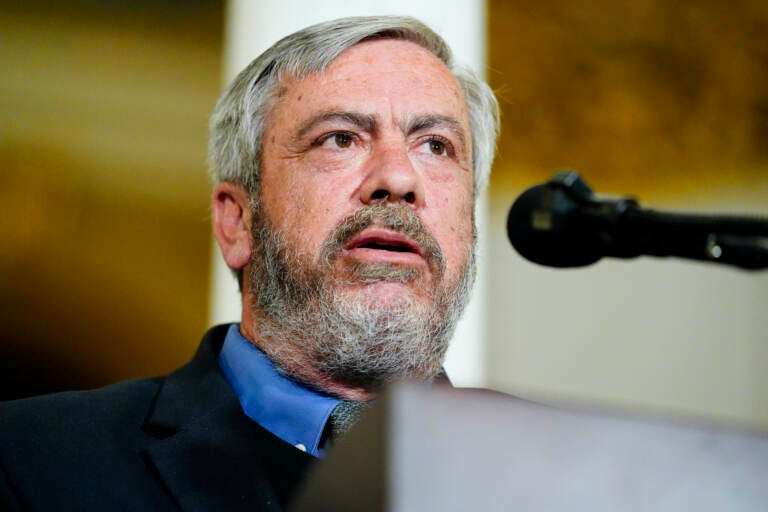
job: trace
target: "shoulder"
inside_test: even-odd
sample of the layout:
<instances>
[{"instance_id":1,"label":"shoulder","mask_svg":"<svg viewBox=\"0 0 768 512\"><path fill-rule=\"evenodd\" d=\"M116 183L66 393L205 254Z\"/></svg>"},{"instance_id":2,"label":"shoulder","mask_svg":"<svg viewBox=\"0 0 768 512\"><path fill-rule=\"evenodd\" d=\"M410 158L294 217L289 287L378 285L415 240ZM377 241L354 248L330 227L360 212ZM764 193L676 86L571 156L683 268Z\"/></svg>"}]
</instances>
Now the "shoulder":
<instances>
[{"instance_id":1,"label":"shoulder","mask_svg":"<svg viewBox=\"0 0 768 512\"><path fill-rule=\"evenodd\" d=\"M7 402L0 404L0 454L6 444L18 445L24 438L39 442L45 439L67 439L68 443L74 440L70 436L75 435L86 440L99 433L115 427L126 428L130 424L141 425L149 407L162 382L163 378L155 378L121 382L96 390L64 392Z\"/></svg>"},{"instance_id":2,"label":"shoulder","mask_svg":"<svg viewBox=\"0 0 768 512\"><path fill-rule=\"evenodd\" d=\"M0 509L8 499L3 494L35 495L34 489L45 489L46 496L36 498L44 501L53 496L68 496L85 492L84 479L109 478L110 467L121 467L126 478L137 471L140 460L137 455L150 437L140 429L163 379L144 379L123 382L95 390L58 393L0 404L0 479L5 481L5 487L14 491L0 492Z\"/></svg>"},{"instance_id":3,"label":"shoulder","mask_svg":"<svg viewBox=\"0 0 768 512\"><path fill-rule=\"evenodd\" d=\"M70 509L109 510L157 510L166 508L168 498L147 462L148 453L184 428L186 424L220 404L223 394L216 378L217 362L216 357L222 329L213 329L206 335L193 360L168 376L120 382L100 389L66 392L0 403L0 509L11 507L17 499L36 504L41 509L62 509L57 503L71 503ZM183 415L184 406L196 414Z\"/></svg>"},{"instance_id":4,"label":"shoulder","mask_svg":"<svg viewBox=\"0 0 768 512\"><path fill-rule=\"evenodd\" d=\"M142 476L146 470L139 454L152 438L141 428L163 379L157 378L122 382L95 390L59 393L0 404L0 508L13 506L16 500L44 509L72 510L77 509L107 510L115 508L105 505L118 496L121 483L135 490L138 482L146 488L154 483Z\"/></svg>"},{"instance_id":5,"label":"shoulder","mask_svg":"<svg viewBox=\"0 0 768 512\"><path fill-rule=\"evenodd\" d=\"M173 393L173 400L177 401L190 394L197 396L200 392L199 386L205 385L207 376L217 367L217 357L228 325L215 326L207 332L193 359L168 377L158 377L124 381L94 390L64 392L0 403L0 454L11 438L54 438L69 434L79 438L108 433L115 430L126 430L139 431L150 413L161 389L167 381L172 383L171 389L182 388L183 393ZM68 444L73 439L67 438Z\"/></svg>"}]
</instances>

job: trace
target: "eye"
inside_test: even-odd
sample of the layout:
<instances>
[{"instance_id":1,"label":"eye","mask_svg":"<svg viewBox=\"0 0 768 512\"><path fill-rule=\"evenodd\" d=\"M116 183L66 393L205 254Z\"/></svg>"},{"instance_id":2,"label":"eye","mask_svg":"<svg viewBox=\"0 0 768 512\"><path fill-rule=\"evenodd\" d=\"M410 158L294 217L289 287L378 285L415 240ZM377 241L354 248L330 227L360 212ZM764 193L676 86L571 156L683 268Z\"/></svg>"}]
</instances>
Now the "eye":
<instances>
[{"instance_id":1,"label":"eye","mask_svg":"<svg viewBox=\"0 0 768 512\"><path fill-rule=\"evenodd\" d=\"M436 155L444 155L446 151L446 147L444 143L440 140L429 140L429 147L431 152Z\"/></svg>"},{"instance_id":2,"label":"eye","mask_svg":"<svg viewBox=\"0 0 768 512\"><path fill-rule=\"evenodd\" d=\"M353 141L351 134L344 132L338 132L333 135L333 140L336 146L340 148L346 148L350 147Z\"/></svg>"},{"instance_id":3,"label":"eye","mask_svg":"<svg viewBox=\"0 0 768 512\"><path fill-rule=\"evenodd\" d=\"M332 132L324 134L311 143L312 147L320 147L325 146L329 149L347 149L353 146L358 139L354 133L345 131L339 131L337 132Z\"/></svg>"},{"instance_id":4,"label":"eye","mask_svg":"<svg viewBox=\"0 0 768 512\"><path fill-rule=\"evenodd\" d=\"M430 153L437 156L449 156L449 157L453 155L453 147L449 141L443 137L435 135L430 137L424 142L426 143Z\"/></svg>"}]
</instances>

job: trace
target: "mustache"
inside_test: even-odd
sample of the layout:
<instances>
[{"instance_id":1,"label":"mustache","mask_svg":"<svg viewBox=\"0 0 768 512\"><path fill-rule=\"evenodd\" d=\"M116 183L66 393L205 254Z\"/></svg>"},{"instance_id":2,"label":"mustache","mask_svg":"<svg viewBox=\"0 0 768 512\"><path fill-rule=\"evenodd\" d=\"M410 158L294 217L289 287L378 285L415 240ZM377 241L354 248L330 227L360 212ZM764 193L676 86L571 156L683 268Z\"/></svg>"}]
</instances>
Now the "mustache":
<instances>
[{"instance_id":1,"label":"mustache","mask_svg":"<svg viewBox=\"0 0 768 512\"><path fill-rule=\"evenodd\" d=\"M361 232L371 226L380 227L406 235L417 244L430 268L441 275L445 269L445 258L439 245L421 220L408 205L398 204L377 203L372 205L363 207L341 221L326 239L321 250L321 260L331 263L340 256L343 249Z\"/></svg>"}]
</instances>

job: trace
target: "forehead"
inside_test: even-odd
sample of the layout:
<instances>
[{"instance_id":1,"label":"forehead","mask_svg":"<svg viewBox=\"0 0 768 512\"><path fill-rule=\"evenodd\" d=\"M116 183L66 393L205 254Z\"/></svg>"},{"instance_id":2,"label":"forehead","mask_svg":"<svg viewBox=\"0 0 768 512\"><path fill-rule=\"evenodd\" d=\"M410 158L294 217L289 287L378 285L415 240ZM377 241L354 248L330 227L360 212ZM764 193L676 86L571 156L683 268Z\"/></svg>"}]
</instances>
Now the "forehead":
<instances>
[{"instance_id":1,"label":"forehead","mask_svg":"<svg viewBox=\"0 0 768 512\"><path fill-rule=\"evenodd\" d=\"M359 43L344 51L321 73L313 73L302 79L287 78L283 80L272 114L285 114L289 112L293 116L323 108L352 109L367 113L381 113L381 109L388 109L392 115L429 114L435 113L455 117L469 135L469 121L465 99L458 82L444 63L428 50L410 41L387 39L378 39Z\"/></svg>"}]
</instances>

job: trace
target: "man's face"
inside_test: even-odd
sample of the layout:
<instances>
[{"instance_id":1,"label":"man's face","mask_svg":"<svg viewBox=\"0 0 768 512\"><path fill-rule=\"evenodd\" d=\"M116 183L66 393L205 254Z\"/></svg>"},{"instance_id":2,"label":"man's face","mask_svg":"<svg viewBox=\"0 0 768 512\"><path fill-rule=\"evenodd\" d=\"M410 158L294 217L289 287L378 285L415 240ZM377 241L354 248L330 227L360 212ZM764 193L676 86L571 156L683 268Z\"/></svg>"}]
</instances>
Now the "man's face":
<instances>
[{"instance_id":1,"label":"man's face","mask_svg":"<svg viewBox=\"0 0 768 512\"><path fill-rule=\"evenodd\" d=\"M264 138L261 190L262 210L301 261L316 262L324 255L330 257L337 277L347 281L341 293L355 295L359 300L383 306L397 302L405 295L424 303L432 302L435 289L443 283L455 281L465 267L473 239L473 180L470 127L465 102L455 78L435 56L413 43L394 40L378 40L361 43L343 52L323 74L285 83L268 120ZM343 240L342 250L328 253L327 242L341 222L365 207L381 202L412 213L427 236L422 240L377 223ZM370 279L386 269L399 270L400 279Z\"/></svg>"},{"instance_id":2,"label":"man's face","mask_svg":"<svg viewBox=\"0 0 768 512\"><path fill-rule=\"evenodd\" d=\"M265 128L259 205L254 206L253 246L248 293L262 347L286 371L313 384L327 379L369 391L394 378L429 378L439 370L452 330L465 302L474 271L470 261L474 250L472 154L469 121L463 97L456 80L437 58L413 43L389 40L362 43L342 53L323 74L284 83Z\"/></svg>"}]
</instances>

